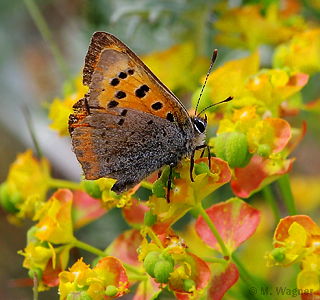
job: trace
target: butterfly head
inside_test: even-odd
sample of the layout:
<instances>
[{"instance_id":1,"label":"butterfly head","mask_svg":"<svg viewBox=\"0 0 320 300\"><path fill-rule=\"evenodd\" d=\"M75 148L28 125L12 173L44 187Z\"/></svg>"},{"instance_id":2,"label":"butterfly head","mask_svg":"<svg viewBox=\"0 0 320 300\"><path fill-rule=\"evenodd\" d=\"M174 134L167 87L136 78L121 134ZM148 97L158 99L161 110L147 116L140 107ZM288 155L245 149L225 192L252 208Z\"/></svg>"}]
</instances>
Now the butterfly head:
<instances>
[{"instance_id":1,"label":"butterfly head","mask_svg":"<svg viewBox=\"0 0 320 300\"><path fill-rule=\"evenodd\" d=\"M205 114L205 118L203 118L198 115L196 115L191 118L193 125L194 132L196 140L195 145L195 146L199 146L203 144L205 139L207 124L207 117Z\"/></svg>"}]
</instances>

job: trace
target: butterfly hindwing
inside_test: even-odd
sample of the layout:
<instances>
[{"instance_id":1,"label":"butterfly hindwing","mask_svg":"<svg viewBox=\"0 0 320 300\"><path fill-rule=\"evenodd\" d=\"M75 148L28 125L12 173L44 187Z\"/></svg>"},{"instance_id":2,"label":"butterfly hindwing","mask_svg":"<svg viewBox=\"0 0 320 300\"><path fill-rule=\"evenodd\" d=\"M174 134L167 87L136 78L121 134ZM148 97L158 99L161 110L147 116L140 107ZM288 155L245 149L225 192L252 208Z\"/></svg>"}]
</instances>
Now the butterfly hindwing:
<instances>
[{"instance_id":1,"label":"butterfly hindwing","mask_svg":"<svg viewBox=\"0 0 320 300\"><path fill-rule=\"evenodd\" d=\"M112 189L119 193L126 191L137 184L151 173L159 169L164 165L180 161L185 150L184 137L176 125L156 116L151 115L128 108L115 108L111 110L115 113L106 115L104 112L93 113L85 118L85 122L86 126L79 126L72 131L72 141L74 150L83 169L86 179L97 179L103 177L110 177L118 180Z\"/></svg>"}]
</instances>

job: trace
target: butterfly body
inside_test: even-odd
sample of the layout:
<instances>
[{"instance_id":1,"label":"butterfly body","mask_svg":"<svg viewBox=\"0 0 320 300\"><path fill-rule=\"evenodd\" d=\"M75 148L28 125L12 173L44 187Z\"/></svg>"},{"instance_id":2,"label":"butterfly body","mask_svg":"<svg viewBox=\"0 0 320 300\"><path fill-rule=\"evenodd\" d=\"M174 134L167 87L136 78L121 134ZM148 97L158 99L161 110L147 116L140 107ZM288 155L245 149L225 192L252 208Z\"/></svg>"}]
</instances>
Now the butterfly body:
<instances>
[{"instance_id":1,"label":"butterfly body","mask_svg":"<svg viewBox=\"0 0 320 300\"><path fill-rule=\"evenodd\" d=\"M89 92L73 106L74 112L69 119L69 130L72 140L73 149L83 169L86 179L92 180L104 177L113 178L117 180L112 190L118 193L123 193L133 187L152 173L167 165L175 166L181 162L183 158L192 156L195 150L204 144L206 121L197 116L191 118L182 103L171 92L144 64L131 50L114 36L104 32L96 32L92 38L86 58L83 79L84 84L89 86Z\"/></svg>"}]
</instances>

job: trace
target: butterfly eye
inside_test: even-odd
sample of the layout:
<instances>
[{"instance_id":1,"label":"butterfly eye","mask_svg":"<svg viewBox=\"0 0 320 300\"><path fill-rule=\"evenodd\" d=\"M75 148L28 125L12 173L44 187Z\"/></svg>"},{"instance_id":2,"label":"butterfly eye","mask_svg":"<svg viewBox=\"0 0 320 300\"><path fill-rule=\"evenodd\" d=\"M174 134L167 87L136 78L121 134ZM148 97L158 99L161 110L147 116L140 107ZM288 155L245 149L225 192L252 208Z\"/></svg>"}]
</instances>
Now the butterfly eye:
<instances>
[{"instance_id":1,"label":"butterfly eye","mask_svg":"<svg viewBox=\"0 0 320 300\"><path fill-rule=\"evenodd\" d=\"M207 125L207 123L203 120L197 117L196 116L193 120L195 130L199 133L201 134L205 132Z\"/></svg>"}]
</instances>

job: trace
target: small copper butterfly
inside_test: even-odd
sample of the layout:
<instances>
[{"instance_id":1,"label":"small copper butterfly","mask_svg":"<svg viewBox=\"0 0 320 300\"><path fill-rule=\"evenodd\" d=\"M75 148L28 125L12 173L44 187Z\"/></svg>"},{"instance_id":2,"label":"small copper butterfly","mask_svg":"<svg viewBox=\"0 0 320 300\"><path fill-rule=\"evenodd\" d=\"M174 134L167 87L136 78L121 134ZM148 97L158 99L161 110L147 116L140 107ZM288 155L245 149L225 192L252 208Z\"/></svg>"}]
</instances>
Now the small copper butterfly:
<instances>
[{"instance_id":1,"label":"small copper butterfly","mask_svg":"<svg viewBox=\"0 0 320 300\"><path fill-rule=\"evenodd\" d=\"M83 72L83 84L89 87L89 92L73 106L74 112L69 118L69 130L72 140L73 149L82 167L86 180L93 180L103 177L112 178L117 180L111 189L117 193L122 193L132 188L152 173L167 165L174 167L185 157L191 157L192 161L195 150L202 148L206 146L204 141L207 124L206 119L197 115L190 117L187 110L177 97L160 81L132 50L114 36L105 32L94 32L86 57Z\"/></svg>"}]
</instances>

